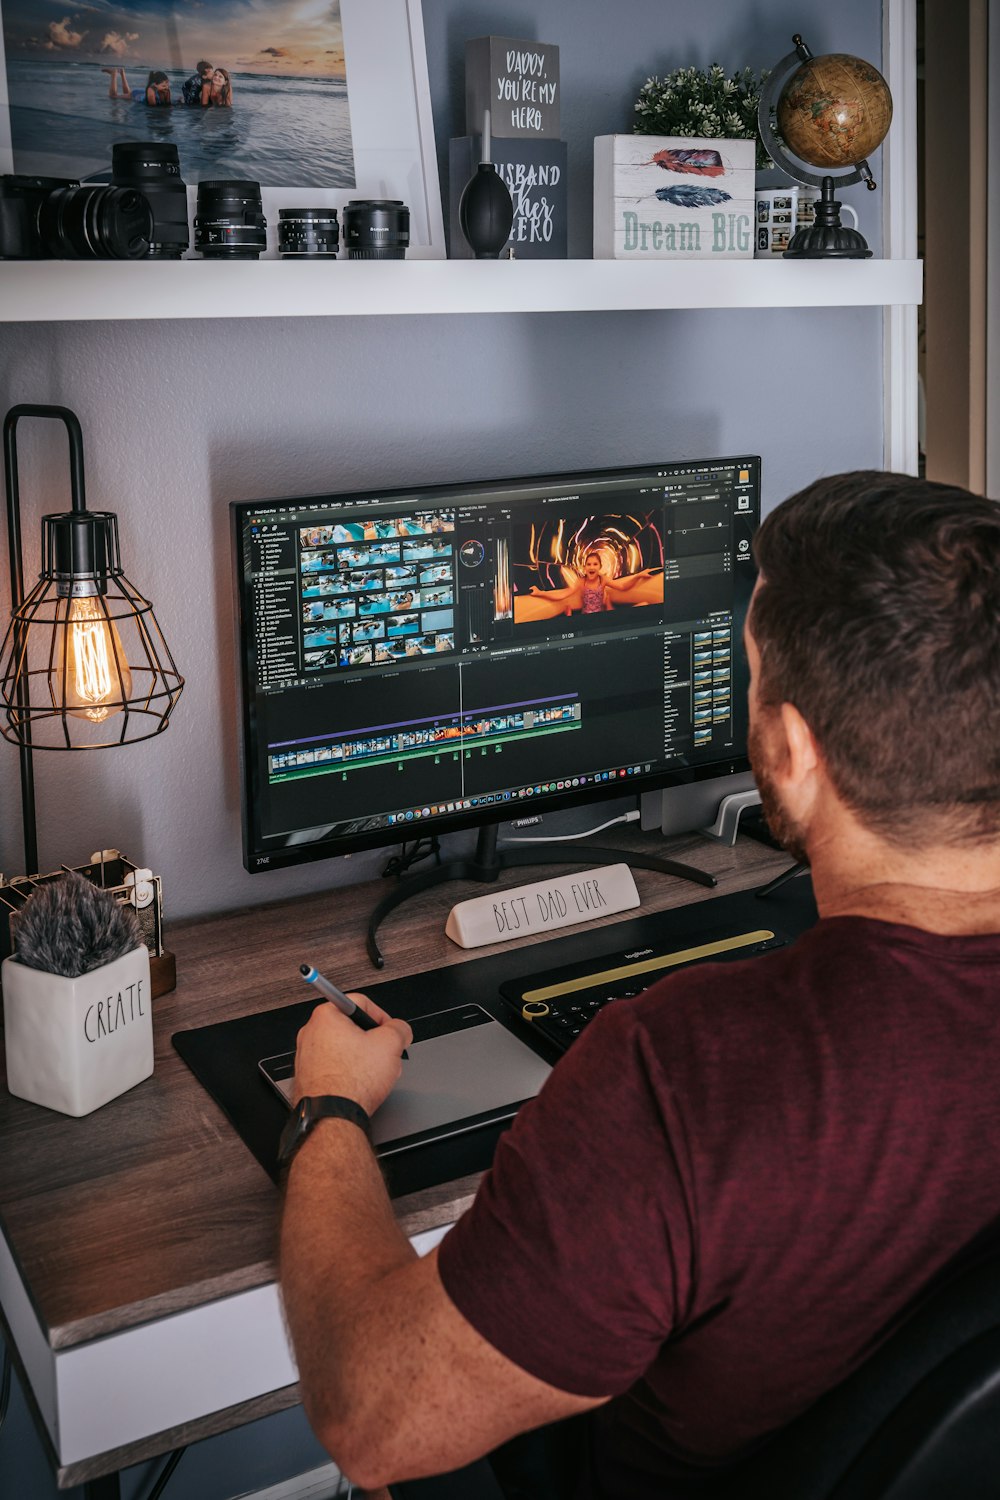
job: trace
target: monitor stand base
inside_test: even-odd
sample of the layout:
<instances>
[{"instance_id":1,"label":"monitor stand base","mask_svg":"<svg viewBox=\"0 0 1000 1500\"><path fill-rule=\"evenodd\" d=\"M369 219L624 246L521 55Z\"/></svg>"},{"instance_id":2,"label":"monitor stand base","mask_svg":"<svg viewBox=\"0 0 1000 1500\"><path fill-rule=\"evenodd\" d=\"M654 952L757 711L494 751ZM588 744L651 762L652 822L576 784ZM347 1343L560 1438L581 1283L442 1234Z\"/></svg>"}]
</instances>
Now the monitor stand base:
<instances>
[{"instance_id":1,"label":"monitor stand base","mask_svg":"<svg viewBox=\"0 0 1000 1500\"><path fill-rule=\"evenodd\" d=\"M753 789L728 795L721 800L715 821L712 826L699 829L703 836L730 846L735 846L741 818L747 810L760 806L761 801L758 789Z\"/></svg>"},{"instance_id":2,"label":"monitor stand base","mask_svg":"<svg viewBox=\"0 0 1000 1500\"><path fill-rule=\"evenodd\" d=\"M505 869L534 865L575 864L581 866L622 864L657 871L712 888L718 885L715 877L691 865L650 855L580 844L569 847L550 845L504 850L497 850L498 824L480 828L475 852L472 856L445 861L434 869L400 879L396 885L375 907L369 920L366 945L370 960L380 970L385 961L375 935L383 919L400 904L423 891L453 880L472 880L482 883L495 882Z\"/></svg>"}]
</instances>

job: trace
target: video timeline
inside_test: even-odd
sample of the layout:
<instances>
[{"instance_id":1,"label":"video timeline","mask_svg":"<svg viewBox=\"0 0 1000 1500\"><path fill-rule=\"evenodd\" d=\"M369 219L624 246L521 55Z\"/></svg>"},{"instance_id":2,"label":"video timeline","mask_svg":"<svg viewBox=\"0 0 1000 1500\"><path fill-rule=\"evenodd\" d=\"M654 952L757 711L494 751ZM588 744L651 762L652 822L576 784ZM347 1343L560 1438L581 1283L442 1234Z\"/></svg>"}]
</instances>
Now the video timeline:
<instances>
[{"instance_id":1,"label":"video timeline","mask_svg":"<svg viewBox=\"0 0 1000 1500\"><path fill-rule=\"evenodd\" d=\"M443 750L458 753L480 747L527 741L539 736L581 728L582 709L577 693L569 693L560 700L536 700L434 719L372 728L358 734L325 736L309 742L272 746L269 755L269 778L275 782L313 776L323 772L395 762L399 764L429 756L438 757Z\"/></svg>"}]
</instances>

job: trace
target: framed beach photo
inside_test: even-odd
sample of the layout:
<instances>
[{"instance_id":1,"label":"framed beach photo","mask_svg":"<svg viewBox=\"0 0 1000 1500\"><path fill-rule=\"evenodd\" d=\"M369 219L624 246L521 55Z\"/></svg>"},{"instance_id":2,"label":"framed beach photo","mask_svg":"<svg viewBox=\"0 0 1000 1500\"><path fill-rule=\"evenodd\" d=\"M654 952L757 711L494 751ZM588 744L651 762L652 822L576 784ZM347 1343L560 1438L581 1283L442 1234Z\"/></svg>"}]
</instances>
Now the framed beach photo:
<instances>
[{"instance_id":1,"label":"framed beach photo","mask_svg":"<svg viewBox=\"0 0 1000 1500\"><path fill-rule=\"evenodd\" d=\"M278 0L260 6L243 0L103 0L75 8L60 0L0 0L0 172L79 180L108 180L115 143L148 140L176 145L192 218L199 180L247 178L260 182L268 228L268 256L275 256L279 208L342 208L352 198L400 198L410 210L410 258L445 258L445 248L420 0L327 0L321 6Z\"/></svg>"}]
</instances>

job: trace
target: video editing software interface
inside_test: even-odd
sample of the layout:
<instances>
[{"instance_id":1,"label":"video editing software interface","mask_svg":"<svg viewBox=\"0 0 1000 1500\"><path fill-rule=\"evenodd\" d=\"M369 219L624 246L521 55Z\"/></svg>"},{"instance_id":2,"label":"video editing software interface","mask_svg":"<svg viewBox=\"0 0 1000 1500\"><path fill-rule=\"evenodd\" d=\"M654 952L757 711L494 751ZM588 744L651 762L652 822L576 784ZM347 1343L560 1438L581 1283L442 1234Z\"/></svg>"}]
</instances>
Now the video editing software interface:
<instances>
[{"instance_id":1,"label":"video editing software interface","mask_svg":"<svg viewBox=\"0 0 1000 1500\"><path fill-rule=\"evenodd\" d=\"M598 795L640 791L746 765L746 680L740 634L753 584L751 537L759 518L759 459L747 456L459 486L234 505L244 703L245 859L250 870L392 842L447 828L499 821Z\"/></svg>"}]
</instances>

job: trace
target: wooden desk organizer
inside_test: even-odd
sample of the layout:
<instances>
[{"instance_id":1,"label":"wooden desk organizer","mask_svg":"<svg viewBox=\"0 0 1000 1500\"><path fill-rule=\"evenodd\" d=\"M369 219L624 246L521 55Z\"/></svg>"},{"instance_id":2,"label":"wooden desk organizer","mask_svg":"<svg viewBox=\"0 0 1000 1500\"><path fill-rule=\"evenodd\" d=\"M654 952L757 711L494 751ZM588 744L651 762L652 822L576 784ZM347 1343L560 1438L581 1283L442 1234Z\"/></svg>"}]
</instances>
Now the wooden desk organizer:
<instances>
[{"instance_id":1,"label":"wooden desk organizer","mask_svg":"<svg viewBox=\"0 0 1000 1500\"><path fill-rule=\"evenodd\" d=\"M151 995L155 998L174 989L176 982L176 963L173 955L163 947L161 881L150 870L136 865L115 849L95 852L89 864L73 867L63 867L49 874L21 876L8 880L0 873L0 961L13 953L12 932L20 909L36 889L59 878L71 868L102 889L108 890L117 900L132 905L136 912L150 957Z\"/></svg>"}]
</instances>

